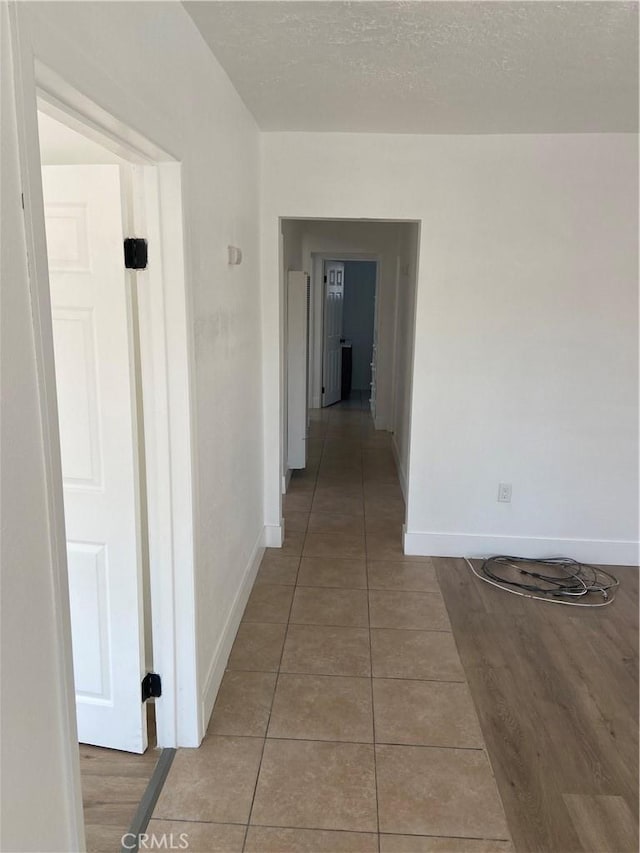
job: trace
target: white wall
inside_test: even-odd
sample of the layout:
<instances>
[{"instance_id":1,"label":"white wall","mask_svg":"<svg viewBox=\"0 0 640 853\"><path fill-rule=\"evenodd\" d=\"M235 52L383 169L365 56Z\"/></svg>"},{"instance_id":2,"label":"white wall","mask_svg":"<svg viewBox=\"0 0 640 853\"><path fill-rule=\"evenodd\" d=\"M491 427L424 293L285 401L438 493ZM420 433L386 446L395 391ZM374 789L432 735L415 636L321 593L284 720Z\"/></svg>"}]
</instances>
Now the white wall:
<instances>
[{"instance_id":1,"label":"white wall","mask_svg":"<svg viewBox=\"0 0 640 853\"><path fill-rule=\"evenodd\" d=\"M43 112L39 111L38 116L39 138L42 165L53 165L100 164L111 163L119 165L123 164L122 158L80 133L66 126Z\"/></svg>"},{"instance_id":2,"label":"white wall","mask_svg":"<svg viewBox=\"0 0 640 853\"><path fill-rule=\"evenodd\" d=\"M369 392L371 377L371 364L375 315L376 265L372 262L346 261L345 265L343 319L343 336L352 343L352 389Z\"/></svg>"},{"instance_id":3,"label":"white wall","mask_svg":"<svg viewBox=\"0 0 640 853\"><path fill-rule=\"evenodd\" d=\"M410 223L399 230L399 274L397 292L395 339L396 343L393 388L393 437L392 442L400 481L406 502L408 490L407 483L409 463L414 342L417 272L420 232L419 224Z\"/></svg>"},{"instance_id":4,"label":"white wall","mask_svg":"<svg viewBox=\"0 0 640 853\"><path fill-rule=\"evenodd\" d=\"M303 270L302 244L303 232L305 223L295 220L284 220L281 224L281 231L283 239L283 268L284 272L299 270Z\"/></svg>"},{"instance_id":5,"label":"white wall","mask_svg":"<svg viewBox=\"0 0 640 853\"><path fill-rule=\"evenodd\" d=\"M197 624L195 682L178 684L182 696L197 693L200 705L182 742L196 744L203 731L261 552L264 537L261 351L258 218L258 134L255 123L180 3L16 3L20 26L21 70L28 82L25 107L35 127L35 93L32 80L34 56L116 118L135 129L182 162L183 193L192 366L191 395L194 458L195 542L195 580L178 575L175 581L181 595L191 595ZM6 380L17 396L7 434L14 462L2 467L2 488L12 490L12 511L3 525L13 523L10 551L16 561L3 564L3 601L11 608L3 629L16 629L2 652L11 656L6 682L16 684L4 722L15 723L4 769L11 778L4 790L16 804L2 825L12 849L75 849L70 830L78 794L63 773L59 756L66 749L59 721L65 707L64 683L58 680L57 642L51 621L62 600L54 596L54 570L46 553L48 534L43 510L42 437L34 433L38 400L34 374L33 335L23 276L15 276L10 333L3 341L3 365L13 374ZM227 266L227 244L240 245L245 255L241 267ZM3 166L3 189L18 181L15 158ZM17 239L8 241L24 267L24 254ZM47 830L34 818L33 803L37 803ZM179 531L188 542L192 530ZM37 767L27 756L38 755Z\"/></svg>"},{"instance_id":6,"label":"white wall","mask_svg":"<svg viewBox=\"0 0 640 853\"><path fill-rule=\"evenodd\" d=\"M564 552L576 557L605 562L633 562L636 556L637 526L637 136L612 134L476 136L420 136L272 133L262 136L262 254L265 315L265 363L277 347L277 244L270 238L277 216L411 219L421 221L410 457L407 548L412 552L436 554L484 553L495 550L538 554ZM268 408L266 448L278 447L278 422ZM499 481L513 483L513 502L501 505L495 500ZM266 395L278 394L277 372L268 369Z\"/></svg>"},{"instance_id":7,"label":"white wall","mask_svg":"<svg viewBox=\"0 0 640 853\"><path fill-rule=\"evenodd\" d=\"M56 596L52 566L55 562L47 525L47 470L43 447L40 389L36 367L36 343L34 339L19 172L10 43L6 4L0 4L1 116L0 173L2 177L1 207L0 298L1 390L0 465L1 665L2 671L0 785L2 792L0 823L0 849L7 851L30 850L47 851L78 850L83 847L81 807L78 795L79 769L77 746L69 739L75 728L70 657L64 652L70 648L68 603Z\"/></svg>"},{"instance_id":8,"label":"white wall","mask_svg":"<svg viewBox=\"0 0 640 853\"><path fill-rule=\"evenodd\" d=\"M302 260L302 223L294 220L284 220L281 224L281 247L282 257L281 264L283 293L286 293L288 271L303 271ZM290 474L287 462L288 444L288 402L287 395L288 381L286 352L288 320L287 313L287 301L285 297L282 301L283 354L282 363L282 385L283 391L281 416L283 425L281 447L281 482L282 492L286 491ZM269 537L268 545L279 546L282 538L281 531L269 529L268 533Z\"/></svg>"}]
</instances>

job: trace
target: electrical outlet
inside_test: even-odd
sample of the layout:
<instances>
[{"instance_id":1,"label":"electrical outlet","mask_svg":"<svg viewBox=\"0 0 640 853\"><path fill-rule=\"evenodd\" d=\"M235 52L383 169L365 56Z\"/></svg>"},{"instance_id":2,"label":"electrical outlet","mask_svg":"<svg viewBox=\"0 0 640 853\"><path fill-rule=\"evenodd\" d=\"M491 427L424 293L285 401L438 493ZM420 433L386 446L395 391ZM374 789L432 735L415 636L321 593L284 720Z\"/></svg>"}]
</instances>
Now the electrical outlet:
<instances>
[{"instance_id":1,"label":"electrical outlet","mask_svg":"<svg viewBox=\"0 0 640 853\"><path fill-rule=\"evenodd\" d=\"M499 483L498 490L498 496L497 498L498 502L504 502L506 503L511 502L512 490L512 485L509 483Z\"/></svg>"}]
</instances>

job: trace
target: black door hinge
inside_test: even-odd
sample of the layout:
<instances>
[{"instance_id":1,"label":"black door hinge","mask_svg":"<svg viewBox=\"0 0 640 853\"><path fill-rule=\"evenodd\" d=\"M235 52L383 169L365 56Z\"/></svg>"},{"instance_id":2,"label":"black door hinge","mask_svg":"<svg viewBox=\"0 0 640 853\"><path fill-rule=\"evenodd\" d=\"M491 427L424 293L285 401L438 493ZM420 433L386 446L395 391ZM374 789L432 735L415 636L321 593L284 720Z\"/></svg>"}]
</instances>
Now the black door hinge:
<instances>
[{"instance_id":1,"label":"black door hinge","mask_svg":"<svg viewBox=\"0 0 640 853\"><path fill-rule=\"evenodd\" d=\"M162 695L161 682L161 676L155 673L147 673L143 679L141 685L141 690L142 702L146 701L150 698L158 698Z\"/></svg>"},{"instance_id":2,"label":"black door hinge","mask_svg":"<svg viewBox=\"0 0 640 853\"><path fill-rule=\"evenodd\" d=\"M325 274L324 279L324 283L327 283L327 277Z\"/></svg>"},{"instance_id":3,"label":"black door hinge","mask_svg":"<svg viewBox=\"0 0 640 853\"><path fill-rule=\"evenodd\" d=\"M324 395L325 391L325 387L323 386L322 386L322 392Z\"/></svg>"},{"instance_id":4,"label":"black door hinge","mask_svg":"<svg viewBox=\"0 0 640 853\"><path fill-rule=\"evenodd\" d=\"M145 269L147 266L148 253L147 244L147 240L143 238L126 238L124 241L124 252L125 268L130 269Z\"/></svg>"}]
</instances>

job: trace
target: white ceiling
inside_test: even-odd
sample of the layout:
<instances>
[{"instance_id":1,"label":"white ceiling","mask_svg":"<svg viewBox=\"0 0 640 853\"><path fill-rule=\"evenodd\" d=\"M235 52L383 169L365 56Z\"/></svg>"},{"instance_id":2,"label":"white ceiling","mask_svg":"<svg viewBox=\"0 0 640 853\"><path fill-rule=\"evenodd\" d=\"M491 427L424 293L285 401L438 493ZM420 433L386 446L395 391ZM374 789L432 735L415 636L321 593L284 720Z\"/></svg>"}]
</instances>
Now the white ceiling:
<instances>
[{"instance_id":1,"label":"white ceiling","mask_svg":"<svg viewBox=\"0 0 640 853\"><path fill-rule=\"evenodd\" d=\"M295 2L201 0L184 4L261 128L267 130L420 133L495 133L637 131L638 101L638 4L634 2L504 2L437 2L433 0L358 2L315 0Z\"/></svg>"}]
</instances>

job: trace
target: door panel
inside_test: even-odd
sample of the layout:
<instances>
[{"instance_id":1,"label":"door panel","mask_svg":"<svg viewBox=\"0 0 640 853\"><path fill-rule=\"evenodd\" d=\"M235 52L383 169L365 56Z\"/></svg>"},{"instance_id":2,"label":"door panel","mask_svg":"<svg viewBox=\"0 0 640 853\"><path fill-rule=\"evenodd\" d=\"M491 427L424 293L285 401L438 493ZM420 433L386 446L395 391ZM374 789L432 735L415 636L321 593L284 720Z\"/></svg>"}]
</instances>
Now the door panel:
<instances>
[{"instance_id":1,"label":"door panel","mask_svg":"<svg viewBox=\"0 0 640 853\"><path fill-rule=\"evenodd\" d=\"M95 359L96 340L94 314L91 309L54 308L52 312L56 364L65 365L56 376L62 460L63 478L65 486L89 486L100 487L102 483L102 450L99 431L99 418L97 394L98 380Z\"/></svg>"},{"instance_id":2,"label":"door panel","mask_svg":"<svg viewBox=\"0 0 640 853\"><path fill-rule=\"evenodd\" d=\"M146 750L147 735L140 690L143 668L142 577L139 555L137 460L134 405L135 391L131 358L129 297L123 259L122 203L119 167L115 165L43 166L43 176L62 463L78 732L79 741L134 752Z\"/></svg>"},{"instance_id":3,"label":"door panel","mask_svg":"<svg viewBox=\"0 0 640 853\"><path fill-rule=\"evenodd\" d=\"M110 612L107 589L108 585L106 544L87 544L68 541L67 546L72 634L74 638L73 652L75 688L77 696L108 703L112 700L111 679L112 661L110 652L108 623ZM82 636L82 645L74 640Z\"/></svg>"},{"instance_id":4,"label":"door panel","mask_svg":"<svg viewBox=\"0 0 640 853\"><path fill-rule=\"evenodd\" d=\"M342 359L341 342L343 326L344 278L344 263L330 261L325 263L324 267L325 283L324 297L323 391L323 406L329 406L341 400L341 371Z\"/></svg>"}]
</instances>

